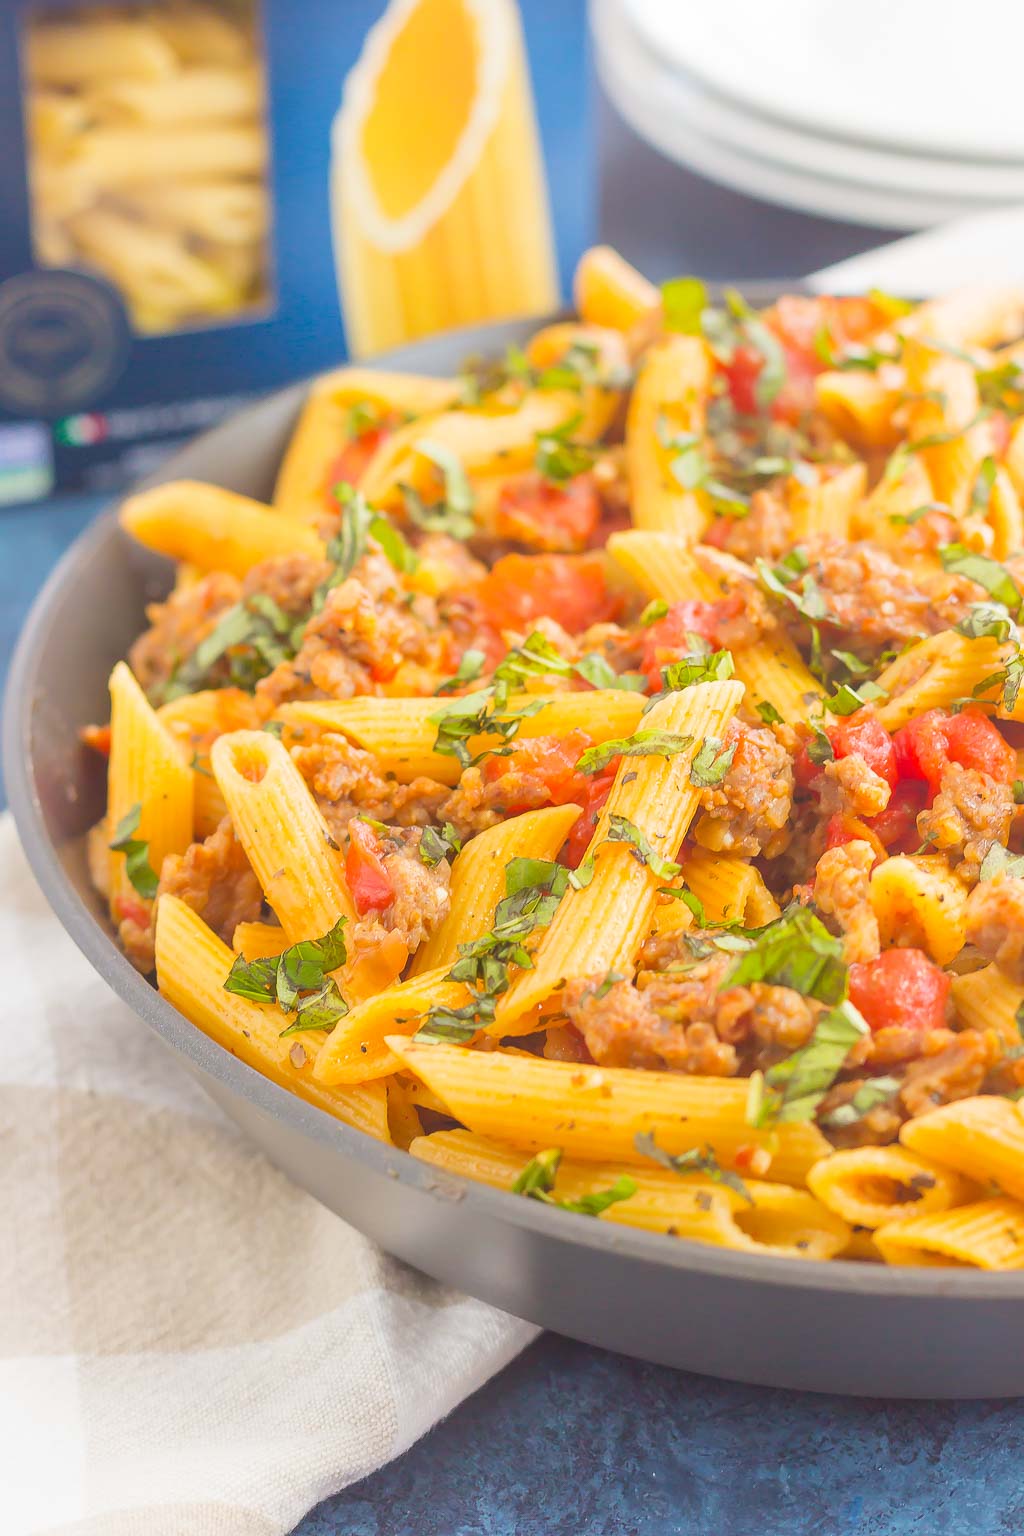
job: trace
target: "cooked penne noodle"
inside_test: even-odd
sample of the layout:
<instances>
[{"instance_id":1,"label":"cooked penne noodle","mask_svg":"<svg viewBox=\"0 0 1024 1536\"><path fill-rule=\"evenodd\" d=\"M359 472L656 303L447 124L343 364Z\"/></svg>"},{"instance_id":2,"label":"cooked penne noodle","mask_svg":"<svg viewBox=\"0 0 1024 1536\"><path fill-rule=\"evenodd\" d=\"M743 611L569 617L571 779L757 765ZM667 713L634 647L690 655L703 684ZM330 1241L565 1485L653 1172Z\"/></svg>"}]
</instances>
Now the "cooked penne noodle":
<instances>
[{"instance_id":1,"label":"cooked penne noodle","mask_svg":"<svg viewBox=\"0 0 1024 1536\"><path fill-rule=\"evenodd\" d=\"M658 313L661 303L659 290L609 246L596 246L585 252L577 265L574 280L574 299L581 317L590 324L610 327L627 333L638 322Z\"/></svg>"},{"instance_id":2,"label":"cooked penne noodle","mask_svg":"<svg viewBox=\"0 0 1024 1536\"><path fill-rule=\"evenodd\" d=\"M630 1196L607 1207L601 1219L740 1250L809 1259L835 1257L850 1240L850 1228L805 1191L755 1180L745 1184L746 1196L730 1186L657 1168L631 1165L628 1176L636 1188ZM524 1153L465 1131L437 1131L409 1146L413 1155L442 1171L465 1176L508 1191L526 1163ZM559 1163L555 1184L555 1198L576 1201L613 1187L624 1171L614 1164L564 1160Z\"/></svg>"},{"instance_id":3,"label":"cooked penne noodle","mask_svg":"<svg viewBox=\"0 0 1024 1536\"><path fill-rule=\"evenodd\" d=\"M675 533L691 543L699 540L710 519L707 493L697 486L688 489L678 478L677 463L684 446L703 439L705 407L712 376L711 356L705 343L696 337L673 336L655 344L647 353L633 391L626 422L626 444L632 515L635 525L642 530Z\"/></svg>"},{"instance_id":4,"label":"cooked penne noodle","mask_svg":"<svg viewBox=\"0 0 1024 1536\"><path fill-rule=\"evenodd\" d=\"M1017 1103L994 1095L977 1095L942 1106L906 1122L900 1130L900 1141L917 1154L984 1184L995 1183L1007 1195L1024 1200L1024 1118Z\"/></svg>"},{"instance_id":5,"label":"cooked penne noodle","mask_svg":"<svg viewBox=\"0 0 1024 1536\"><path fill-rule=\"evenodd\" d=\"M820 1202L853 1226L871 1229L945 1211L977 1197L977 1187L965 1178L898 1146L866 1146L834 1152L813 1166L806 1177L809 1188Z\"/></svg>"},{"instance_id":6,"label":"cooked penne noodle","mask_svg":"<svg viewBox=\"0 0 1024 1536\"><path fill-rule=\"evenodd\" d=\"M963 1025L977 1029L994 1029L1001 1035L1006 1045L1016 1051L1021 1039L1017 1018L1018 1012L1024 1004L1024 987L1011 980L993 963L980 969L953 977L951 988L952 997L957 1016Z\"/></svg>"},{"instance_id":7,"label":"cooked penne noodle","mask_svg":"<svg viewBox=\"0 0 1024 1536\"><path fill-rule=\"evenodd\" d=\"M887 1263L924 1267L937 1264L975 1267L987 1270L1014 1270L1024 1267L1024 1205L1005 1197L959 1206L948 1212L920 1216L886 1225L875 1231L875 1242Z\"/></svg>"},{"instance_id":8,"label":"cooked penne noodle","mask_svg":"<svg viewBox=\"0 0 1024 1536\"><path fill-rule=\"evenodd\" d=\"M682 841L700 798L689 769L704 740L720 740L742 697L742 686L732 681L699 684L661 701L646 715L647 727L685 738L688 744L670 756L624 757L586 855L594 860L594 878L582 889L568 889L534 957L534 968L522 973L496 1008L494 1034L532 1028L538 1008L569 975L604 977L609 971L632 973L640 945L650 928L660 879L647 863L639 862L632 844L606 840L613 814L631 822L660 857L672 858Z\"/></svg>"},{"instance_id":9,"label":"cooked penne noodle","mask_svg":"<svg viewBox=\"0 0 1024 1536\"><path fill-rule=\"evenodd\" d=\"M980 419L980 402L974 369L969 362L910 338L902 350L908 389L908 432L911 440L928 444L918 450L927 470L937 499L950 507L956 516L967 512L976 475L983 459L993 450L989 422Z\"/></svg>"},{"instance_id":10,"label":"cooked penne noodle","mask_svg":"<svg viewBox=\"0 0 1024 1536\"><path fill-rule=\"evenodd\" d=\"M816 485L810 485L795 477L786 482L786 490L790 519L791 536L795 542L824 533L838 539L849 539L852 520L866 494L867 472L864 463L855 463L839 469L836 473L822 477Z\"/></svg>"},{"instance_id":11,"label":"cooked penne noodle","mask_svg":"<svg viewBox=\"0 0 1024 1536\"><path fill-rule=\"evenodd\" d=\"M948 706L959 699L971 696L975 687L1001 668L1010 654L1009 648L991 637L969 638L949 629L918 642L900 655L878 675L877 684L890 696L877 706L878 717L888 730L893 731L932 708Z\"/></svg>"},{"instance_id":12,"label":"cooked penne noodle","mask_svg":"<svg viewBox=\"0 0 1024 1536\"><path fill-rule=\"evenodd\" d=\"M872 872L870 888L871 905L877 919L882 944L922 949L940 966L948 965L959 953L965 943L967 887L941 854L887 857Z\"/></svg>"},{"instance_id":13,"label":"cooked penne noodle","mask_svg":"<svg viewBox=\"0 0 1024 1536\"><path fill-rule=\"evenodd\" d=\"M644 1155L634 1144L637 1134L652 1134L660 1147L672 1154L710 1146L723 1166L733 1167L740 1151L763 1149L769 1154L767 1172L780 1183L804 1185L809 1168L830 1149L818 1128L810 1123L781 1124L771 1132L755 1130L746 1121L747 1084L739 1080L585 1066L502 1052L488 1052L394 1037L388 1042L406 1069L420 1078L446 1103L453 1117L478 1135L534 1151L558 1145L572 1158L644 1165Z\"/></svg>"},{"instance_id":14,"label":"cooked penne noodle","mask_svg":"<svg viewBox=\"0 0 1024 1536\"><path fill-rule=\"evenodd\" d=\"M714 853L699 846L689 851L683 866L682 881L702 904L707 921L713 923L739 923L744 926L758 926L778 915L778 906L765 887L763 879L757 868L746 859ZM682 906L680 902L672 902L673 909Z\"/></svg>"},{"instance_id":15,"label":"cooked penne noodle","mask_svg":"<svg viewBox=\"0 0 1024 1536\"><path fill-rule=\"evenodd\" d=\"M383 418L434 415L451 407L457 398L458 386L452 381L411 374L395 374L359 368L344 368L318 378L312 385L279 468L273 495L274 505L291 514L316 522L328 508L329 478L340 451L351 438L349 416L353 406L368 404Z\"/></svg>"},{"instance_id":16,"label":"cooked penne noodle","mask_svg":"<svg viewBox=\"0 0 1024 1536\"><path fill-rule=\"evenodd\" d=\"M355 921L355 908L345 879L344 862L314 799L285 748L271 734L255 731L236 731L217 738L211 753L212 768L239 837L267 898L290 942L319 937L335 926L340 917Z\"/></svg>"},{"instance_id":17,"label":"cooked penne noodle","mask_svg":"<svg viewBox=\"0 0 1024 1536\"><path fill-rule=\"evenodd\" d=\"M283 929L279 925L257 921L248 921L237 924L232 937L232 949L248 960L278 956L287 947L288 941Z\"/></svg>"},{"instance_id":18,"label":"cooked penne noodle","mask_svg":"<svg viewBox=\"0 0 1024 1536\"><path fill-rule=\"evenodd\" d=\"M413 1033L433 1008L460 1008L469 1000L470 992L465 984L446 980L448 964L393 985L358 1005L336 1024L317 1056L314 1073L319 1081L329 1084L362 1082L389 1076L400 1069L401 1063L385 1043L387 1038L404 1032Z\"/></svg>"},{"instance_id":19,"label":"cooked penne noodle","mask_svg":"<svg viewBox=\"0 0 1024 1536\"><path fill-rule=\"evenodd\" d=\"M422 976L425 972L450 966L458 957L459 945L472 942L489 929L495 908L506 892L506 867L514 857L554 861L581 812L577 805L548 807L513 817L476 835L457 855L452 866L449 911L434 932L417 950L410 965L411 976Z\"/></svg>"},{"instance_id":20,"label":"cooked penne noodle","mask_svg":"<svg viewBox=\"0 0 1024 1536\"><path fill-rule=\"evenodd\" d=\"M119 661L110 677L111 721L108 793L108 822L111 838L137 808L137 823L130 836L146 845L146 858L153 873L158 879L165 856L186 851L193 835L193 794L194 776L173 737L159 719L127 665ZM132 887L125 852L109 851L109 902L112 919L117 923L146 900Z\"/></svg>"},{"instance_id":21,"label":"cooked penne noodle","mask_svg":"<svg viewBox=\"0 0 1024 1536\"><path fill-rule=\"evenodd\" d=\"M819 374L815 381L815 403L817 408L843 439L859 450L868 450L896 447L902 432L894 417L903 399L902 377L897 381L888 379L881 369L876 372L854 371L829 371Z\"/></svg>"},{"instance_id":22,"label":"cooked penne noodle","mask_svg":"<svg viewBox=\"0 0 1024 1536\"><path fill-rule=\"evenodd\" d=\"M442 783L457 784L462 771L458 760L432 750L438 735L438 716L444 713L446 701L435 697L421 699L364 697L349 700L281 705L278 715L298 740L307 727L343 735L375 754L385 771L400 782L409 783L423 776ZM508 711L544 700L544 706L523 720L515 736L520 740L585 731L595 743L629 735L638 727L646 699L628 690L595 690L551 695L511 696ZM493 734L471 737L467 747L473 756L499 745L499 738Z\"/></svg>"},{"instance_id":23,"label":"cooked penne noodle","mask_svg":"<svg viewBox=\"0 0 1024 1536\"><path fill-rule=\"evenodd\" d=\"M221 570L242 577L255 565L280 555L299 554L322 559L325 546L315 533L258 502L224 489L190 481L170 482L136 494L122 504L120 515L123 528L146 546L170 558L188 561L204 571Z\"/></svg>"},{"instance_id":24,"label":"cooked penne noodle","mask_svg":"<svg viewBox=\"0 0 1024 1536\"><path fill-rule=\"evenodd\" d=\"M252 1002L223 989L234 955L191 908L177 898L166 895L160 898L156 929L157 982L162 995L209 1036L256 1071L342 1121L382 1141L388 1141L386 1097L383 1084L375 1083L344 1088L327 1088L314 1079L307 1044L323 1037L318 1033L281 1039L281 1031L290 1021L278 1009Z\"/></svg>"}]
</instances>

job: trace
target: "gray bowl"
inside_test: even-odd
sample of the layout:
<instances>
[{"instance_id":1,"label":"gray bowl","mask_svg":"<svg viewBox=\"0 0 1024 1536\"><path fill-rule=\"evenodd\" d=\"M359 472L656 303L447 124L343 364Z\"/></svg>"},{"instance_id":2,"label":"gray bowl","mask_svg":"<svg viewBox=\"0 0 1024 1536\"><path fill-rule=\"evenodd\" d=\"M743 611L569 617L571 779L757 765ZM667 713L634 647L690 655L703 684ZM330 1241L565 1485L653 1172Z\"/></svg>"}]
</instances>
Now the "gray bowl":
<instances>
[{"instance_id":1,"label":"gray bowl","mask_svg":"<svg viewBox=\"0 0 1024 1536\"><path fill-rule=\"evenodd\" d=\"M656 1362L750 1383L861 1395L942 1398L1024 1394L1024 1352L1015 1348L1015 1326L1024 1322L1024 1275L884 1268L843 1262L821 1264L731 1252L569 1214L436 1171L343 1125L261 1077L190 1025L134 970L116 947L102 906L89 886L81 835L103 810L103 767L77 743L80 726L107 716L106 679L144 623L144 602L167 591L171 568L141 551L120 533L113 508L98 519L64 557L34 605L13 662L5 709L4 761L12 808L35 875L66 930L117 994L167 1043L225 1112L301 1186L386 1249L430 1275L558 1332ZM241 413L174 456L152 482L190 476L265 499L307 387L298 384ZM527 337L535 326L518 323L446 336L393 355L388 366L442 374L455 370L468 352L492 353Z\"/></svg>"}]
</instances>

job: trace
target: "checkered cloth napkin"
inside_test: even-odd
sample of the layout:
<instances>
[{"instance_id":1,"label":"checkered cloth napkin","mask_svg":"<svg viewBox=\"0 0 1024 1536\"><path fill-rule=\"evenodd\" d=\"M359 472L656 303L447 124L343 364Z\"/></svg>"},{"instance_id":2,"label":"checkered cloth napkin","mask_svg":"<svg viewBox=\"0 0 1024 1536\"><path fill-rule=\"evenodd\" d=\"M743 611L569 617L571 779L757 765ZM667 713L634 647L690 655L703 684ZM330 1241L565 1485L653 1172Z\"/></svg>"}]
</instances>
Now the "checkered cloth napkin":
<instances>
[{"instance_id":1,"label":"checkered cloth napkin","mask_svg":"<svg viewBox=\"0 0 1024 1536\"><path fill-rule=\"evenodd\" d=\"M110 993L52 916L28 869L9 816L0 818L0 963L5 1009L0 1065L0 1533L9 1536L272 1536L290 1531L309 1507L397 1456L525 1346L536 1329L430 1281L386 1256L279 1173L226 1121L164 1046Z\"/></svg>"}]
</instances>

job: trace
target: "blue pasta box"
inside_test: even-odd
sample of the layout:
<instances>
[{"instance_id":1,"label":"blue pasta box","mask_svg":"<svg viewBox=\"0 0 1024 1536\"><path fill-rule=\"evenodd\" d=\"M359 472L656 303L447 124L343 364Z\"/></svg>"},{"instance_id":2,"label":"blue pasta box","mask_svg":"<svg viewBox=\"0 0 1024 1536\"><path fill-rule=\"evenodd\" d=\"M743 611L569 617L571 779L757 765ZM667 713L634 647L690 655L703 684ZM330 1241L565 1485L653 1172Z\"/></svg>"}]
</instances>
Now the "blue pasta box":
<instances>
[{"instance_id":1,"label":"blue pasta box","mask_svg":"<svg viewBox=\"0 0 1024 1536\"><path fill-rule=\"evenodd\" d=\"M69 489L112 490L152 468L170 449L254 396L294 379L450 326L548 310L558 301L559 280L528 58L559 83L547 128L549 153L582 115L583 0L552 8L513 0L160 0L7 0L0 19L0 506ZM570 257L583 207L575 185L564 200Z\"/></svg>"}]
</instances>

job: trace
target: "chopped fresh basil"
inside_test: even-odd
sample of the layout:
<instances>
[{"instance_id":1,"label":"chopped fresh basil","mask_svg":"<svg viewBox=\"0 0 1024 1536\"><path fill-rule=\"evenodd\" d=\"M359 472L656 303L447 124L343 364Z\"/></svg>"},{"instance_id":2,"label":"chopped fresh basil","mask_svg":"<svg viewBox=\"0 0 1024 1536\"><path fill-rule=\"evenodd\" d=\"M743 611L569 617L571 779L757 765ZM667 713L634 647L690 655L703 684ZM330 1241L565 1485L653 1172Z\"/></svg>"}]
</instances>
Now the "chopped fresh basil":
<instances>
[{"instance_id":1,"label":"chopped fresh basil","mask_svg":"<svg viewBox=\"0 0 1024 1536\"><path fill-rule=\"evenodd\" d=\"M765 725L784 724L784 718L774 705L769 700L759 702L756 706L757 713Z\"/></svg>"},{"instance_id":2,"label":"chopped fresh basil","mask_svg":"<svg viewBox=\"0 0 1024 1536\"><path fill-rule=\"evenodd\" d=\"M976 553L960 542L940 547L938 551L944 570L968 578L984 588L995 601L1002 604L1015 614L1020 610L1023 599L1020 591L1006 567L989 557Z\"/></svg>"},{"instance_id":3,"label":"chopped fresh basil","mask_svg":"<svg viewBox=\"0 0 1024 1536\"><path fill-rule=\"evenodd\" d=\"M715 737L707 737L702 743L691 763L690 772L690 782L699 787L709 787L719 783L724 779L734 759L738 742L734 742L727 748L720 739Z\"/></svg>"},{"instance_id":4,"label":"chopped fresh basil","mask_svg":"<svg viewBox=\"0 0 1024 1536\"><path fill-rule=\"evenodd\" d=\"M436 695L442 695L456 691L468 683L480 678L486 663L486 656L484 652L476 649L468 649L463 654L456 673L436 689Z\"/></svg>"},{"instance_id":5,"label":"chopped fresh basil","mask_svg":"<svg viewBox=\"0 0 1024 1536\"><path fill-rule=\"evenodd\" d=\"M575 477L588 471L594 463L595 451L593 446L575 441L572 435L582 420L582 415L577 415L561 426L535 435L534 466L546 480L556 485L562 485Z\"/></svg>"},{"instance_id":6,"label":"chopped fresh basil","mask_svg":"<svg viewBox=\"0 0 1024 1536\"><path fill-rule=\"evenodd\" d=\"M462 845L455 828L450 821L446 821L440 831L430 826L423 829L418 847L419 858L428 867L433 867L446 858L452 858L459 853Z\"/></svg>"},{"instance_id":7,"label":"chopped fresh basil","mask_svg":"<svg viewBox=\"0 0 1024 1536\"><path fill-rule=\"evenodd\" d=\"M834 760L835 754L831 741L826 733L817 725L811 722L812 738L807 747L807 754L810 761L818 766Z\"/></svg>"},{"instance_id":8,"label":"chopped fresh basil","mask_svg":"<svg viewBox=\"0 0 1024 1536\"><path fill-rule=\"evenodd\" d=\"M424 438L414 443L414 451L434 464L441 474L444 490L440 501L427 504L412 487L402 486L408 513L412 521L426 531L443 532L456 539L463 540L470 538L475 530L473 511L475 498L467 475L457 455L447 446Z\"/></svg>"},{"instance_id":9,"label":"chopped fresh basil","mask_svg":"<svg viewBox=\"0 0 1024 1536\"><path fill-rule=\"evenodd\" d=\"M997 474L997 465L994 457L988 456L982 460L972 487L968 510L969 514L984 514L987 510L990 502L992 490Z\"/></svg>"},{"instance_id":10,"label":"chopped fresh basil","mask_svg":"<svg viewBox=\"0 0 1024 1536\"><path fill-rule=\"evenodd\" d=\"M698 927L703 929L708 925L704 906L699 897L684 885L659 887L659 894L681 901L691 912Z\"/></svg>"},{"instance_id":11,"label":"chopped fresh basil","mask_svg":"<svg viewBox=\"0 0 1024 1536\"><path fill-rule=\"evenodd\" d=\"M687 334L700 335L702 316L708 304L707 286L697 277L681 276L662 283L661 288L662 305L666 329Z\"/></svg>"},{"instance_id":12,"label":"chopped fresh basil","mask_svg":"<svg viewBox=\"0 0 1024 1536\"><path fill-rule=\"evenodd\" d=\"M842 941L830 934L818 917L806 907L793 906L759 932L751 948L732 964L721 985L721 990L758 982L785 987L828 1005L840 1004L847 996L847 971L842 959Z\"/></svg>"},{"instance_id":13,"label":"chopped fresh basil","mask_svg":"<svg viewBox=\"0 0 1024 1536\"><path fill-rule=\"evenodd\" d=\"M819 1105L842 1068L854 1044L868 1032L868 1026L859 1012L849 1001L843 1001L821 1016L808 1043L764 1073L756 1073L751 1076L747 1105L747 1122L759 1128L781 1123L812 1120Z\"/></svg>"},{"instance_id":14,"label":"chopped fresh basil","mask_svg":"<svg viewBox=\"0 0 1024 1536\"><path fill-rule=\"evenodd\" d=\"M428 717L438 728L433 750L442 755L454 756L463 768L471 766L475 760L469 749L468 740L482 734L495 734L507 743L517 733L523 721L543 707L543 701L537 700L503 714L504 703L497 698L492 686L455 699L442 710Z\"/></svg>"},{"instance_id":15,"label":"chopped fresh basil","mask_svg":"<svg viewBox=\"0 0 1024 1536\"><path fill-rule=\"evenodd\" d=\"M141 804L137 803L119 821L114 831L114 836L109 845L110 850L125 854L125 872L130 883L137 893L146 900L154 900L158 892L159 880L149 861L149 842L134 838L141 821Z\"/></svg>"},{"instance_id":16,"label":"chopped fresh basil","mask_svg":"<svg viewBox=\"0 0 1024 1536\"><path fill-rule=\"evenodd\" d=\"M648 627L657 622L669 612L669 605L667 601L656 597L650 601L642 611L639 617L639 624L644 627Z\"/></svg>"},{"instance_id":17,"label":"chopped fresh basil","mask_svg":"<svg viewBox=\"0 0 1024 1536\"><path fill-rule=\"evenodd\" d=\"M735 668L731 651L722 649L714 652L709 651L690 653L661 668L662 692L650 700L648 708L666 693L681 690L700 682L726 680L734 676Z\"/></svg>"},{"instance_id":18,"label":"chopped fresh basil","mask_svg":"<svg viewBox=\"0 0 1024 1536\"><path fill-rule=\"evenodd\" d=\"M657 1144L653 1133L637 1133L634 1138L634 1145L637 1152L672 1172L683 1175L693 1173L702 1174L713 1182L720 1183L732 1189L751 1205L755 1203L753 1197L740 1177L734 1171L721 1168L712 1146L706 1145L702 1148L693 1148L678 1154L671 1154Z\"/></svg>"},{"instance_id":19,"label":"chopped fresh basil","mask_svg":"<svg viewBox=\"0 0 1024 1536\"><path fill-rule=\"evenodd\" d=\"M330 1029L349 1009L330 973L346 963L347 949L344 934L346 919L342 918L320 939L303 941L287 947L279 955L248 960L240 955L236 957L224 985L226 991L263 1004L275 1003L285 1012L296 1011L296 1018L281 1036L312 1029Z\"/></svg>"},{"instance_id":20,"label":"chopped fresh basil","mask_svg":"<svg viewBox=\"0 0 1024 1536\"><path fill-rule=\"evenodd\" d=\"M841 685L833 695L824 700L825 708L834 715L843 716L851 715L868 703L889 697L886 691L870 679L857 688L845 683Z\"/></svg>"},{"instance_id":21,"label":"chopped fresh basil","mask_svg":"<svg viewBox=\"0 0 1024 1536\"><path fill-rule=\"evenodd\" d=\"M693 737L657 730L639 730L626 738L610 739L583 752L576 764L576 770L588 775L600 772L616 757L673 756L692 745Z\"/></svg>"},{"instance_id":22,"label":"chopped fresh basil","mask_svg":"<svg viewBox=\"0 0 1024 1536\"><path fill-rule=\"evenodd\" d=\"M480 1029L494 1020L495 998L487 994L479 994L463 1007L455 1009L439 1007L432 1009L414 1036L419 1041L467 1044Z\"/></svg>"},{"instance_id":23,"label":"chopped fresh basil","mask_svg":"<svg viewBox=\"0 0 1024 1536\"><path fill-rule=\"evenodd\" d=\"M1007 609L1000 603L977 603L970 606L964 616L954 627L955 631L969 638L992 638L1001 643L1013 638L1017 639L1017 628Z\"/></svg>"},{"instance_id":24,"label":"chopped fresh basil","mask_svg":"<svg viewBox=\"0 0 1024 1536\"><path fill-rule=\"evenodd\" d=\"M511 1186L513 1192L560 1208L595 1217L612 1205L632 1197L636 1191L636 1181L627 1175L621 1175L610 1189L585 1194L576 1200L559 1198L553 1192L562 1154L560 1149L553 1148L538 1153L523 1169Z\"/></svg>"},{"instance_id":25,"label":"chopped fresh basil","mask_svg":"<svg viewBox=\"0 0 1024 1536\"><path fill-rule=\"evenodd\" d=\"M582 657L574 664L573 669L579 677L588 682L595 688L625 691L644 692L647 686L647 679L643 674L630 672L616 673L605 658L595 651Z\"/></svg>"},{"instance_id":26,"label":"chopped fresh basil","mask_svg":"<svg viewBox=\"0 0 1024 1536\"><path fill-rule=\"evenodd\" d=\"M1018 779L1014 779L1012 788L1014 803L1018 805L1024 804L1024 780Z\"/></svg>"},{"instance_id":27,"label":"chopped fresh basil","mask_svg":"<svg viewBox=\"0 0 1024 1536\"><path fill-rule=\"evenodd\" d=\"M646 865L659 877L666 880L673 880L681 871L680 865L659 855L653 848L645 833L626 817L611 812L606 840L610 842L624 842L630 844L638 861Z\"/></svg>"}]
</instances>

